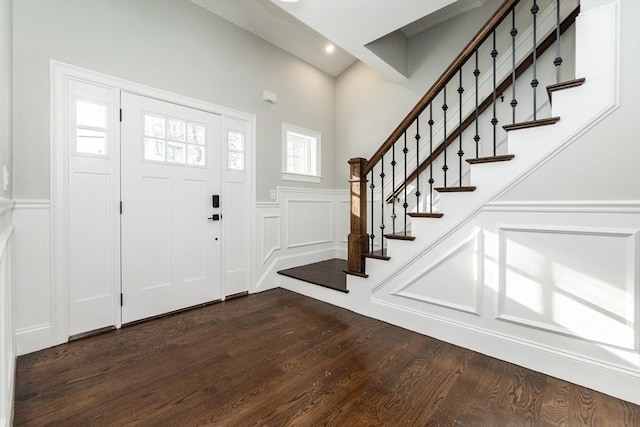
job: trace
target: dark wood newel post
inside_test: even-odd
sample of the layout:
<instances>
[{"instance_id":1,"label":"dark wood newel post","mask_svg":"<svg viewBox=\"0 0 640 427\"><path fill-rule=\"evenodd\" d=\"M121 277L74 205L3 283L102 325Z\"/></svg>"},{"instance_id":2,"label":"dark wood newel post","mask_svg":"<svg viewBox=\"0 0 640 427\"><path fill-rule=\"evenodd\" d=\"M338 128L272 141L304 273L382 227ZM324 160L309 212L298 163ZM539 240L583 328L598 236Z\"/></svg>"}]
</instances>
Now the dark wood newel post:
<instances>
[{"instance_id":1,"label":"dark wood newel post","mask_svg":"<svg viewBox=\"0 0 640 427\"><path fill-rule=\"evenodd\" d=\"M348 236L348 270L353 273L357 273L364 274L364 269L363 254L369 253L369 242L366 225L367 218L366 199L366 177L362 177L362 171L368 161L363 158L353 158L348 161L350 168L350 233Z\"/></svg>"}]
</instances>

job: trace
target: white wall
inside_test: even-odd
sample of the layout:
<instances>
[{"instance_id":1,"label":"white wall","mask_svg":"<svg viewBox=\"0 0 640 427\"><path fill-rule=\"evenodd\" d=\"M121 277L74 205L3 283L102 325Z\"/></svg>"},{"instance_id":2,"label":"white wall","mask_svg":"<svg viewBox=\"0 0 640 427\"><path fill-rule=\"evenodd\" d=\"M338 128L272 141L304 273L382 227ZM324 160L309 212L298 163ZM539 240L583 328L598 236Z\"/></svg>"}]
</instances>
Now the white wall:
<instances>
[{"instance_id":1,"label":"white wall","mask_svg":"<svg viewBox=\"0 0 640 427\"><path fill-rule=\"evenodd\" d=\"M335 86L333 78L194 4L187 0L164 1L146 0L97 0L80 2L71 0L21 0L14 3L14 73L15 113L14 117L16 182L15 195L22 199L49 199L49 102L49 63L52 59L257 115L257 200L269 200L269 190L281 185L280 172L281 123L286 122L322 132L322 184L299 184L314 188L334 188L334 163L334 100ZM273 105L262 102L263 88L278 93L278 103Z\"/></svg>"},{"instance_id":2,"label":"white wall","mask_svg":"<svg viewBox=\"0 0 640 427\"><path fill-rule=\"evenodd\" d=\"M8 1L0 1L0 427L12 425L16 351L15 346L13 261L14 260L12 215L13 203L11 199L11 187L10 182L6 190L2 185L2 167L5 166L10 174L12 161L11 157L12 139L12 114L11 110L12 96L12 3Z\"/></svg>"}]
</instances>

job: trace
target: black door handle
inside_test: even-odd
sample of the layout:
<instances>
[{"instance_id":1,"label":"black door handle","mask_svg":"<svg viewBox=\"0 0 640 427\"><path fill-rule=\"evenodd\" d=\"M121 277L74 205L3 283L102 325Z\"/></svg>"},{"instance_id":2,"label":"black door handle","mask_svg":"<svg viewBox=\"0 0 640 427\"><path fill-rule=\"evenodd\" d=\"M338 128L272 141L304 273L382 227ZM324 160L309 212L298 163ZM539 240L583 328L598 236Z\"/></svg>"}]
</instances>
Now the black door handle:
<instances>
[{"instance_id":1,"label":"black door handle","mask_svg":"<svg viewBox=\"0 0 640 427\"><path fill-rule=\"evenodd\" d=\"M208 220L215 221L219 221L221 219L221 215L219 214L213 214L211 217L207 218Z\"/></svg>"}]
</instances>

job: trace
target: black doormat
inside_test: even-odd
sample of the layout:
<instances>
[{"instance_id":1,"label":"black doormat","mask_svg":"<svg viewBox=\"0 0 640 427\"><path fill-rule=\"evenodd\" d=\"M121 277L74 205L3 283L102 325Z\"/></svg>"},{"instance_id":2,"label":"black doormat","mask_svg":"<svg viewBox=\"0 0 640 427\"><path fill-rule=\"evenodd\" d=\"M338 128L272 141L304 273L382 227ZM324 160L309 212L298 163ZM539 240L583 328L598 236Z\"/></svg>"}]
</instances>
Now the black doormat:
<instances>
[{"instance_id":1,"label":"black doormat","mask_svg":"<svg viewBox=\"0 0 640 427\"><path fill-rule=\"evenodd\" d=\"M346 286L346 273L344 272L347 268L347 261L339 259L332 259L311 264L278 271L279 274L321 286L336 290L341 292L348 293Z\"/></svg>"}]
</instances>

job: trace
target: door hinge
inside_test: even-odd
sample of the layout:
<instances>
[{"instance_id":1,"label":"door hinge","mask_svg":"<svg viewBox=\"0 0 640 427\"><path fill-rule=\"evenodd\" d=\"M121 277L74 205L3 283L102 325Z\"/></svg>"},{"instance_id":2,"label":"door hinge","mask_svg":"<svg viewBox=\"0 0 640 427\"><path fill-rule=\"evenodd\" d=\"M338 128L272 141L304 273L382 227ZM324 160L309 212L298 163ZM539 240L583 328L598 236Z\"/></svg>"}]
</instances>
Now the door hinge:
<instances>
[{"instance_id":1,"label":"door hinge","mask_svg":"<svg viewBox=\"0 0 640 427\"><path fill-rule=\"evenodd\" d=\"M123 112L121 108L119 111L119 119L121 123L123 119Z\"/></svg>"},{"instance_id":2,"label":"door hinge","mask_svg":"<svg viewBox=\"0 0 640 427\"><path fill-rule=\"evenodd\" d=\"M120 296L120 304L122 308L123 305L123 293L121 293Z\"/></svg>"},{"instance_id":3,"label":"door hinge","mask_svg":"<svg viewBox=\"0 0 640 427\"><path fill-rule=\"evenodd\" d=\"M123 203L124 202L120 201L120 213L122 216L123 212Z\"/></svg>"}]
</instances>

